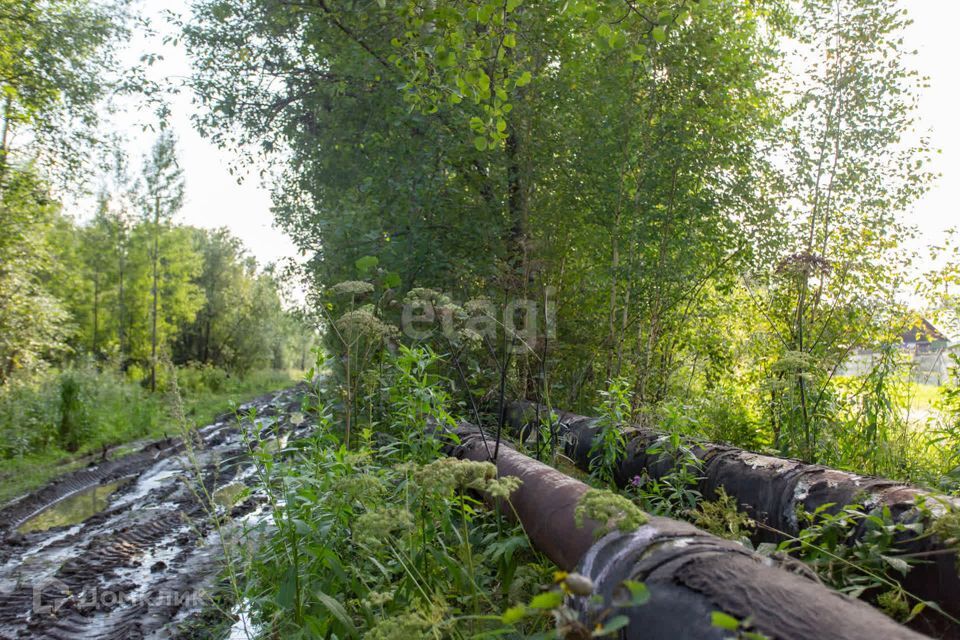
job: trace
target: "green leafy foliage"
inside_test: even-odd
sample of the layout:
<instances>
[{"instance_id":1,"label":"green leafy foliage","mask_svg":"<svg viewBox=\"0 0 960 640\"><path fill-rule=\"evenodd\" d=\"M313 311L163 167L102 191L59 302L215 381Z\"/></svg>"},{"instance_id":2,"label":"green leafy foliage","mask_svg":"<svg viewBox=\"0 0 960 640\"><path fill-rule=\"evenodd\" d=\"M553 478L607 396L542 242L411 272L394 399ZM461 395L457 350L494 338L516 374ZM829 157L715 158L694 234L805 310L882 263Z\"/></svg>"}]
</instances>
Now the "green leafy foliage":
<instances>
[{"instance_id":1,"label":"green leafy foliage","mask_svg":"<svg viewBox=\"0 0 960 640\"><path fill-rule=\"evenodd\" d=\"M99 145L97 128L100 104L112 91L122 90L124 81L116 59L116 47L129 34L126 23L129 18L126 1L66 0L4 0L0 5L0 179L0 198L4 197L8 172L22 162L34 162L45 177L69 184L80 182L96 168L88 154Z\"/></svg>"},{"instance_id":2,"label":"green leafy foliage","mask_svg":"<svg viewBox=\"0 0 960 640\"><path fill-rule=\"evenodd\" d=\"M130 384L116 374L98 371L89 362L56 374L26 378L20 375L0 389L0 406L2 410L0 429L4 443L0 450L0 458L12 458L42 453L50 449L74 453L80 449L117 444L146 435L156 429L162 416L159 403L146 397L138 385Z\"/></svg>"},{"instance_id":3,"label":"green leafy foliage","mask_svg":"<svg viewBox=\"0 0 960 640\"><path fill-rule=\"evenodd\" d=\"M409 638L440 630L456 635L501 630L505 625L530 631L542 630L547 618L520 619L525 615L499 615L509 593L532 600L531 607L552 608L562 597L532 594L532 583L516 591L512 587L520 565L544 577L549 571L537 562L521 529L485 508L467 493L472 489L488 491L506 479L497 479L494 465L446 458L425 463L410 457L414 448L376 444L372 430L365 429L348 452L328 412L320 408L318 434L288 451L286 460L265 452L258 460L259 488L268 494L276 530L247 534L266 537L257 552L237 559L246 578L238 597L249 593L253 620L284 633L337 634L342 637ZM252 441L259 437L252 416L245 416L251 426L246 433ZM408 354L395 367L416 370ZM398 437L415 439L419 436L411 429Z\"/></svg>"},{"instance_id":4,"label":"green leafy foliage","mask_svg":"<svg viewBox=\"0 0 960 640\"><path fill-rule=\"evenodd\" d=\"M622 428L630 423L629 410L628 386L624 380L613 380L607 390L602 392L603 402L598 420L596 424L597 433L594 437L590 451L590 473L612 487L618 466L626 451L626 438Z\"/></svg>"},{"instance_id":5,"label":"green leafy foliage","mask_svg":"<svg viewBox=\"0 0 960 640\"><path fill-rule=\"evenodd\" d=\"M693 519L702 498L698 486L702 478L703 462L691 448L695 443L685 441L677 431L667 436L663 437L648 449L647 453L669 461L670 471L655 480L645 473L631 479L627 489L628 494L635 499L642 508L654 514L678 518Z\"/></svg>"},{"instance_id":6,"label":"green leafy foliage","mask_svg":"<svg viewBox=\"0 0 960 640\"><path fill-rule=\"evenodd\" d=\"M907 595L901 586L901 581L914 565L916 560L899 548L902 538L901 534L907 532L920 537L928 535L921 521L907 522L895 521L887 507L871 510L856 504L838 508L833 503L819 506L813 513L798 513L804 521L799 537L782 542L779 548L799 557L809 564L826 583L840 590L858 597L867 592L884 592L892 590L905 599Z\"/></svg>"},{"instance_id":7,"label":"green leafy foliage","mask_svg":"<svg viewBox=\"0 0 960 640\"><path fill-rule=\"evenodd\" d=\"M0 387L19 370L42 368L45 362L61 357L67 349L66 340L69 333L69 317L62 302L51 293L48 278L55 271L56 259L51 237L59 215L58 207L49 197L47 186L30 170L10 169L0 180L0 217L3 221L3 231L0 235Z\"/></svg>"},{"instance_id":8,"label":"green leafy foliage","mask_svg":"<svg viewBox=\"0 0 960 640\"><path fill-rule=\"evenodd\" d=\"M276 522L262 557L250 559L246 599L272 634L377 638L545 631L614 635L626 620L614 615L585 630L562 599L586 589L570 574L538 594L531 589L545 569L528 557L526 536L483 509L470 490L507 500L517 484L482 465L436 461L436 431L450 430L457 410L469 408L477 422L512 396L599 413L590 471L599 484L612 485L626 447L623 425L657 428L665 434L648 453L665 456L674 470L656 480L640 475L624 496L589 492L577 515L629 530L645 522L644 512L687 518L737 540L751 524L726 494L705 503L697 488L702 469L689 444L703 438L958 489L960 453L956 383L945 390L925 433L909 417L911 387L898 340L906 310L894 300L910 264L902 216L929 186L926 140L909 141L920 78L910 70L902 38L908 15L894 0L702 1L510 0L278 3L266 0L199 0L182 28L192 62L199 131L270 177L277 223L307 257L308 310L289 311L279 269L258 267L230 233L181 227L171 220L183 202L184 182L172 134L161 132L136 180L120 161L101 190L94 219L80 225L64 213L55 184L82 181L93 166L98 103L123 87L114 73L114 46L126 36L126 2L0 0L0 398L5 458L43 450L75 452L152 428L142 417L115 410L130 426L109 425L96 404L111 401L154 407L133 381L199 398L224 393L242 375L266 366L281 369L316 353L308 410L320 410L321 434L293 452L258 452L260 480ZM898 585L911 562L896 549L900 535L932 533L856 505L808 515L803 535L782 548L809 561L832 586L872 596L891 614L906 620L921 610ZM949 264L925 292L947 306L958 272ZM747 621L717 611L711 622L738 637L756 638ZM537 455L562 449L552 416L537 435ZM869 347L876 356L866 372L841 375L853 352ZM650 596L641 584L626 584L634 607ZM525 334L514 325L535 320L550 328ZM412 309L425 311L412 329L404 320ZM934 534L955 537L952 517ZM324 345L313 351L318 323L325 327Z\"/></svg>"},{"instance_id":9,"label":"green leafy foliage","mask_svg":"<svg viewBox=\"0 0 960 640\"><path fill-rule=\"evenodd\" d=\"M906 143L920 79L908 66L901 35L908 21L905 10L890 1L870 2L851 0L837 4L812 0L801 3L795 34L806 46L807 91L784 122L784 135L790 136L790 153L784 186L785 214L790 221L773 263L750 287L763 286L757 298L771 341L779 348L768 356L766 390L775 446L783 452L817 462L829 456L843 421L836 420L844 405L836 397L833 379L854 344L875 347L895 341L902 310L892 301L910 260L901 242L910 232L896 215L925 192L932 177L925 165L928 153L925 141ZM872 450L879 427L875 424L864 435ZM866 395L867 412L881 408ZM882 375L889 378L889 368L881 362Z\"/></svg>"}]
</instances>

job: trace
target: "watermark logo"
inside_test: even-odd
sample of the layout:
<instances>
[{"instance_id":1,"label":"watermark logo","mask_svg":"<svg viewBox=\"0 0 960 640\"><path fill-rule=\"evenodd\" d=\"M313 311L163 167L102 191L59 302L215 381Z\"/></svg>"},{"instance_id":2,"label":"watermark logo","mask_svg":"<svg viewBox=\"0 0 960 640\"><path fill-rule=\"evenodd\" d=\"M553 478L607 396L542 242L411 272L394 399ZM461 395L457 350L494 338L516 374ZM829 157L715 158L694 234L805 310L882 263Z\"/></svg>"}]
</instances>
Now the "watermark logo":
<instances>
[{"instance_id":1,"label":"watermark logo","mask_svg":"<svg viewBox=\"0 0 960 640\"><path fill-rule=\"evenodd\" d=\"M207 594L203 589L191 589L182 591L171 589L164 589L145 592L126 592L113 588L103 588L95 586L74 590L67 584L57 579L48 579L33 585L32 611L37 615L57 615L69 603L69 609L109 611L121 605L134 606L145 604L152 607L199 608L208 601Z\"/></svg>"},{"instance_id":2,"label":"watermark logo","mask_svg":"<svg viewBox=\"0 0 960 640\"><path fill-rule=\"evenodd\" d=\"M48 615L54 615L60 610L70 597L70 589L67 584L59 580L52 578L39 583L34 584L32 591L32 602L33 612L37 614Z\"/></svg>"},{"instance_id":3,"label":"watermark logo","mask_svg":"<svg viewBox=\"0 0 960 640\"><path fill-rule=\"evenodd\" d=\"M514 353L530 353L535 351L541 340L556 338L556 312L553 297L553 288L548 288L542 300L514 298L499 304L484 298L471 300L462 305L432 291L429 295L409 296L405 299L401 310L400 329L403 335L417 342L442 336L451 342L464 339L497 344L502 337L506 338L507 347Z\"/></svg>"}]
</instances>

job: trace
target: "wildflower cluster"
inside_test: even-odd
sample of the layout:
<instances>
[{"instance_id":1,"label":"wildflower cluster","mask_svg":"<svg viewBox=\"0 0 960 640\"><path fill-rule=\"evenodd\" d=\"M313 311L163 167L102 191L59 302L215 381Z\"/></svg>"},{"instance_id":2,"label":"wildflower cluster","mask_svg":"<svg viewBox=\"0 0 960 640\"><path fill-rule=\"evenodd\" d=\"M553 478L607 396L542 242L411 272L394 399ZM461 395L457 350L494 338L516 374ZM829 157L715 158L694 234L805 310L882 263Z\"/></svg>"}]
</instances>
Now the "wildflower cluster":
<instances>
[{"instance_id":1,"label":"wildflower cluster","mask_svg":"<svg viewBox=\"0 0 960 640\"><path fill-rule=\"evenodd\" d=\"M466 343L473 345L479 344L483 339L483 335L472 328L467 327L460 330L457 336L461 344Z\"/></svg>"},{"instance_id":2,"label":"wildflower cluster","mask_svg":"<svg viewBox=\"0 0 960 640\"><path fill-rule=\"evenodd\" d=\"M383 484L375 475L361 473L339 477L334 482L329 496L332 503L345 506L357 503L367 504L371 501L380 497L386 492Z\"/></svg>"},{"instance_id":3,"label":"wildflower cluster","mask_svg":"<svg viewBox=\"0 0 960 640\"><path fill-rule=\"evenodd\" d=\"M334 285L330 290L333 294L338 296L345 295L361 295L373 292L374 288L373 284L363 281L344 281Z\"/></svg>"},{"instance_id":4,"label":"wildflower cluster","mask_svg":"<svg viewBox=\"0 0 960 640\"><path fill-rule=\"evenodd\" d=\"M499 499L506 499L521 486L522 482L519 478L511 476L508 476L488 481L482 490L492 498Z\"/></svg>"},{"instance_id":5,"label":"wildflower cluster","mask_svg":"<svg viewBox=\"0 0 960 640\"><path fill-rule=\"evenodd\" d=\"M450 297L443 293L429 288L414 288L408 292L404 299L406 305L431 309L440 315L441 322L449 324L454 319L464 320L467 315L462 307L455 303Z\"/></svg>"},{"instance_id":6,"label":"wildflower cluster","mask_svg":"<svg viewBox=\"0 0 960 640\"><path fill-rule=\"evenodd\" d=\"M436 306L444 306L452 303L451 299L444 294L433 289L427 288L417 287L410 290L404 298L404 303L430 303Z\"/></svg>"},{"instance_id":7,"label":"wildflower cluster","mask_svg":"<svg viewBox=\"0 0 960 640\"><path fill-rule=\"evenodd\" d=\"M400 535L414 528L414 519L411 513L406 509L390 507L383 507L378 509L371 510L358 517L353 524L353 539L359 543L374 547L379 547L396 535Z\"/></svg>"},{"instance_id":8,"label":"wildflower cluster","mask_svg":"<svg viewBox=\"0 0 960 640\"><path fill-rule=\"evenodd\" d=\"M449 495L456 490L471 489L484 493L494 498L507 499L521 484L521 480L514 477L498 478L496 466L488 462L481 462L443 458L422 467L415 472L414 479L425 495Z\"/></svg>"},{"instance_id":9,"label":"wildflower cluster","mask_svg":"<svg viewBox=\"0 0 960 640\"><path fill-rule=\"evenodd\" d=\"M491 315L491 311L494 307L493 303L487 298L481 298L483 297L469 300L464 304L464 309L470 316L486 316Z\"/></svg>"},{"instance_id":10,"label":"wildflower cluster","mask_svg":"<svg viewBox=\"0 0 960 640\"><path fill-rule=\"evenodd\" d=\"M412 612L390 617L382 620L373 627L364 636L364 640L408 640L415 638L440 637L440 635L436 635L437 630L443 628L446 609L441 605L435 605L425 610L416 609Z\"/></svg>"},{"instance_id":11,"label":"wildflower cluster","mask_svg":"<svg viewBox=\"0 0 960 640\"><path fill-rule=\"evenodd\" d=\"M385 323L375 316L372 309L368 304L358 309L347 312L336 321L337 329L350 340L362 337L366 337L375 339L380 338L394 337L399 334L397 328Z\"/></svg>"},{"instance_id":12,"label":"wildflower cluster","mask_svg":"<svg viewBox=\"0 0 960 640\"><path fill-rule=\"evenodd\" d=\"M453 458L442 458L426 465L417 470L414 475L415 482L422 489L425 494L448 495L457 489L468 488L479 488L489 480L496 479L496 466L490 463L460 460Z\"/></svg>"},{"instance_id":13,"label":"wildflower cluster","mask_svg":"<svg viewBox=\"0 0 960 640\"><path fill-rule=\"evenodd\" d=\"M390 589L385 591L370 591L367 595L367 597L363 599L362 603L367 606L372 607L381 607L393 601L395 597L395 589Z\"/></svg>"}]
</instances>

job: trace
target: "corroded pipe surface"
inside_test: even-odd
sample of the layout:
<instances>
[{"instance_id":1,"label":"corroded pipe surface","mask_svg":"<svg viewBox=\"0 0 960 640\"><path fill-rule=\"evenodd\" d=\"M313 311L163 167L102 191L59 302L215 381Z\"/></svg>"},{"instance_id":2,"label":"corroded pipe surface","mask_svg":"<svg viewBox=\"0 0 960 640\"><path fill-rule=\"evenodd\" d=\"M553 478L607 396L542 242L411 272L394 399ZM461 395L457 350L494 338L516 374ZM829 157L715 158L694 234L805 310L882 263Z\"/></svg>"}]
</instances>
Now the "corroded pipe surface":
<instances>
[{"instance_id":1,"label":"corroded pipe surface","mask_svg":"<svg viewBox=\"0 0 960 640\"><path fill-rule=\"evenodd\" d=\"M797 516L798 510L812 512L823 505L834 504L834 511L844 505L859 503L870 509L887 507L896 521L908 523L921 518L915 502L924 498L935 516L960 506L960 501L890 480L858 475L800 461L755 453L729 446L707 443L694 443L689 448L702 464L702 478L698 487L704 497L712 499L721 487L755 520L783 533L777 534L759 527L756 541L780 540L784 536L796 536L803 527ZM918 539L903 538L899 544L905 551L922 554L928 560L914 566L903 580L904 588L922 598L936 602L956 617L960 617L960 580L955 549L934 536ZM634 477L645 475L658 479L674 470L674 459L658 450L656 445L666 436L651 430L626 427L628 441L626 454L615 473L615 483L624 488ZM555 410L559 423L555 426L565 454L584 470L589 470L591 448L599 419ZM546 407L522 401L508 405L506 420L514 432L524 435L546 414ZM960 637L960 631L953 625L945 629L940 615L932 613L923 620L935 626L923 629L947 637Z\"/></svg>"},{"instance_id":2,"label":"corroded pipe surface","mask_svg":"<svg viewBox=\"0 0 960 640\"><path fill-rule=\"evenodd\" d=\"M725 639L734 635L711 624L713 612L723 612L738 619L751 621L751 630L785 640L831 639L836 640L916 639L925 637L900 625L864 603L832 591L809 578L791 572L733 542L717 538L686 523L655 517L632 533L610 533L598 541L594 538L600 524L588 520L577 528L574 518L575 507L588 486L501 443L496 465L501 476L516 476L524 482L503 508L519 518L535 547L564 569L575 569L594 582L594 594L602 597L602 603L583 597L573 600L589 629L601 612L610 609L629 618L630 624L620 632L623 639ZM463 459L489 461L489 453L475 428L463 427L457 432L461 442L447 452ZM647 584L651 598L642 606L623 606L623 582L629 579Z\"/></svg>"}]
</instances>

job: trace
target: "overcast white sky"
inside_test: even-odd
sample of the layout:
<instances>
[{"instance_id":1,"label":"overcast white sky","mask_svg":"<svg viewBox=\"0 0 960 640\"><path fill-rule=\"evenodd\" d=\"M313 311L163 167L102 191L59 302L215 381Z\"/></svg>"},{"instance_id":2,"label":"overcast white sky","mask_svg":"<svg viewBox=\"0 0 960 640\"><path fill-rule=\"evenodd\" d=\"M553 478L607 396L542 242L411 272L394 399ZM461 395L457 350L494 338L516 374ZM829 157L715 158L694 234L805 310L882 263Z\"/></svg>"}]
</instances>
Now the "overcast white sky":
<instances>
[{"instance_id":1,"label":"overcast white sky","mask_svg":"<svg viewBox=\"0 0 960 640\"><path fill-rule=\"evenodd\" d=\"M942 174L930 193L919 203L909 221L919 227L926 244L936 244L946 228L960 225L960 103L960 40L956 28L960 21L960 3L955 0L903 0L914 21L906 36L906 45L917 50L918 54L914 60L915 68L930 79L930 85L921 96L919 117L924 128L929 129L933 145L942 152L934 158L935 170Z\"/></svg>"},{"instance_id":2,"label":"overcast white sky","mask_svg":"<svg viewBox=\"0 0 960 640\"><path fill-rule=\"evenodd\" d=\"M177 137L178 153L186 184L186 196L184 208L175 219L179 222L206 228L228 227L262 264L298 255L293 243L286 235L273 227L269 191L261 183L255 171L245 175L242 183L228 171L235 156L230 151L220 150L193 130L190 118L194 110L189 93L185 92L174 97L171 102L172 117L170 124ZM165 46L159 34L151 39L138 34L129 45L125 57L128 64L134 64L144 52L160 53L165 58L150 68L149 74L154 80L175 85L182 82L190 73L189 60L184 47ZM148 152L156 137L156 132L142 130L144 123L156 121L149 113L131 110L114 117L113 126L129 139L127 146L132 172L136 171L143 156ZM161 14L164 9L187 14L188 0L139 0L140 14L150 18L155 29L161 33L173 33Z\"/></svg>"},{"instance_id":3,"label":"overcast white sky","mask_svg":"<svg viewBox=\"0 0 960 640\"><path fill-rule=\"evenodd\" d=\"M908 221L920 228L924 244L937 242L943 229L960 224L960 98L960 36L956 33L960 19L960 2L953 0L901 0L911 13L915 23L906 35L908 46L919 51L913 65L930 79L930 86L921 97L920 126L930 132L934 145L943 152L935 158L935 169L943 175L911 215ZM269 193L253 174L241 184L227 171L231 161L231 152L218 150L194 131L190 123L192 108L188 95L181 95L173 103L173 127L179 139L181 161L187 181L187 200L179 218L182 222L203 227L229 227L262 263L296 255L290 238L272 227ZM155 79L181 79L189 73L188 59L183 48L162 47L158 38L148 42L140 37L130 45L130 58L135 59L141 52L162 50L165 60L153 69ZM142 156L153 142L153 134L140 132L137 117L128 114L116 123L131 139L129 150L133 160ZM186 13L188 0L165 2L142 0L143 13L153 17L157 27L161 26L160 11L165 8Z\"/></svg>"}]
</instances>

